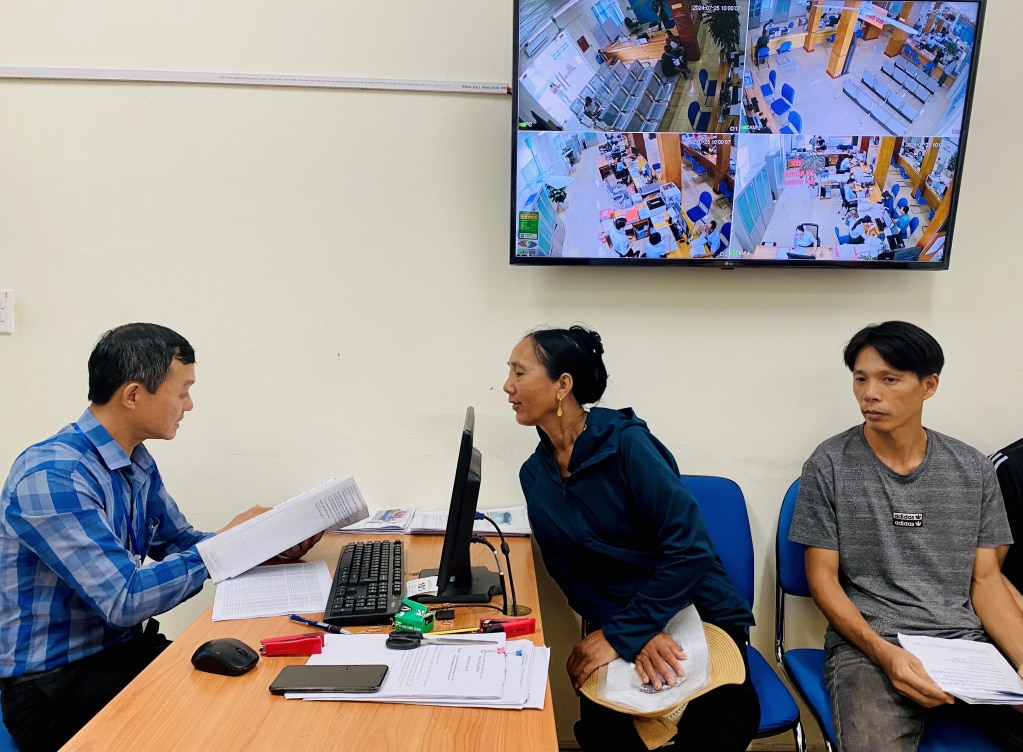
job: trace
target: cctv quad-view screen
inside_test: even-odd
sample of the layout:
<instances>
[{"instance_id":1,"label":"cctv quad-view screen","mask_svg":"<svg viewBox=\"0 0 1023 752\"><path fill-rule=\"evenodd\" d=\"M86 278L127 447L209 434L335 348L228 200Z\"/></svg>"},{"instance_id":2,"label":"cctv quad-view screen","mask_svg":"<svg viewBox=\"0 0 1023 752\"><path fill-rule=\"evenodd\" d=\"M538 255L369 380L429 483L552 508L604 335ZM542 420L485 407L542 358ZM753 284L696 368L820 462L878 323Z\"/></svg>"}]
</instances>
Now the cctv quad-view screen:
<instances>
[{"instance_id":1,"label":"cctv quad-view screen","mask_svg":"<svg viewBox=\"0 0 1023 752\"><path fill-rule=\"evenodd\" d=\"M744 0L734 4L680 0L516 0L511 263L520 264L759 266L936 269L948 268L984 7L984 1Z\"/></svg>"}]
</instances>

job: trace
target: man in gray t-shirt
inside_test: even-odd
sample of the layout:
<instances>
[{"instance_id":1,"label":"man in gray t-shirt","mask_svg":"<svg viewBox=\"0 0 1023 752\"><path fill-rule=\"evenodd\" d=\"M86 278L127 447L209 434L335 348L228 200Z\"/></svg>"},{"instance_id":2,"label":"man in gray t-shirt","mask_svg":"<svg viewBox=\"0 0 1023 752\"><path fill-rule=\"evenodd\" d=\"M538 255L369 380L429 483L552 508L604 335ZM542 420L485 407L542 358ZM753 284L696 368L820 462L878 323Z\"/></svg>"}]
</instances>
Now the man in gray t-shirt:
<instances>
[{"instance_id":1,"label":"man in gray t-shirt","mask_svg":"<svg viewBox=\"0 0 1023 752\"><path fill-rule=\"evenodd\" d=\"M949 714L978 727L1011 749L1023 749L1023 714L1008 707L957 704L929 678L918 660L896 644L897 633L994 641L1018 669L1023 661L1023 620L1001 578L996 548L1012 542L994 470L983 454L955 439L922 427L922 406L935 393L944 360L940 345L922 329L904 322L888 322L863 329L850 340L843 357L853 374L853 390L865 422L822 443L804 465L789 539L806 546L806 575L815 601L828 619L826 678L832 702L836 742L840 752L915 751L926 720L936 713Z\"/></svg>"}]
</instances>

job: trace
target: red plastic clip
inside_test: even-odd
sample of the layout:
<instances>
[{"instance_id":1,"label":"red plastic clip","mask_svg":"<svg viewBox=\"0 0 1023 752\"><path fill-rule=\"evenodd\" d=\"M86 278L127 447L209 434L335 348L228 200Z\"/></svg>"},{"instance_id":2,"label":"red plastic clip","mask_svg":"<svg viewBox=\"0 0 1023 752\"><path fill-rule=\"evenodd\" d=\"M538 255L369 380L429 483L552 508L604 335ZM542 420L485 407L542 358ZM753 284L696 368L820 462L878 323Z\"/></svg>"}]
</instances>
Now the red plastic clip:
<instances>
[{"instance_id":1,"label":"red plastic clip","mask_svg":"<svg viewBox=\"0 0 1023 752\"><path fill-rule=\"evenodd\" d=\"M304 633L300 634L269 638L261 640L260 653L266 656L299 655L312 655L321 653L323 648L325 635L321 633Z\"/></svg>"}]
</instances>

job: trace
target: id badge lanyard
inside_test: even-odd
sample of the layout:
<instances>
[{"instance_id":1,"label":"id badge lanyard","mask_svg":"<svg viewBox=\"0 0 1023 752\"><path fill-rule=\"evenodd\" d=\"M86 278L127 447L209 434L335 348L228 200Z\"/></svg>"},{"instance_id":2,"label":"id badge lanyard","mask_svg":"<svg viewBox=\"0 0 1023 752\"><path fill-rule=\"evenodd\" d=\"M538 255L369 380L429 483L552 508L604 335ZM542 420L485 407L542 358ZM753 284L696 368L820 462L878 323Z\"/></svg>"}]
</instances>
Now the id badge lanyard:
<instances>
[{"instance_id":1,"label":"id badge lanyard","mask_svg":"<svg viewBox=\"0 0 1023 752\"><path fill-rule=\"evenodd\" d=\"M129 551L132 555L137 569L141 569L143 557L142 549L139 542L130 510L123 496L120 496L120 503L125 517L127 530L129 535ZM137 511L138 505L136 502L135 506Z\"/></svg>"}]
</instances>

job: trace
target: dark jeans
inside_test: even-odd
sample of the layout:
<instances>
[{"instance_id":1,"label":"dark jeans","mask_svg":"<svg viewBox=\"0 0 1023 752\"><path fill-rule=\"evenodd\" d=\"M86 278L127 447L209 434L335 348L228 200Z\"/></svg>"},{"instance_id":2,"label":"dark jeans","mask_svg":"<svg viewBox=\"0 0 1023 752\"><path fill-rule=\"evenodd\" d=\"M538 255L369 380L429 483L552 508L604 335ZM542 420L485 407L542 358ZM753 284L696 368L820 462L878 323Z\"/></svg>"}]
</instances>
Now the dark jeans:
<instances>
[{"instance_id":1,"label":"dark jeans","mask_svg":"<svg viewBox=\"0 0 1023 752\"><path fill-rule=\"evenodd\" d=\"M831 698L837 749L841 752L915 752L928 718L944 717L971 725L989 736L1008 750L1023 750L1023 714L1008 706L992 705L970 705L958 700L954 704L925 709L897 692L882 670L859 650L846 646L836 650L825 662L825 678Z\"/></svg>"},{"instance_id":2,"label":"dark jeans","mask_svg":"<svg viewBox=\"0 0 1023 752\"><path fill-rule=\"evenodd\" d=\"M53 670L41 672L28 677L2 680L0 684L0 703L4 721L20 752L51 752L59 749L171 643L154 629L128 641Z\"/></svg>"},{"instance_id":3,"label":"dark jeans","mask_svg":"<svg viewBox=\"0 0 1023 752\"><path fill-rule=\"evenodd\" d=\"M758 698L750 676L745 647L746 637L743 630L726 630L740 649L746 666L746 679L743 684L721 686L691 701L681 716L673 748L678 751L709 752L744 752L759 727L760 709ZM583 752L647 752L647 748L636 731L631 715L618 712L597 704L583 696L580 700L580 719L574 726L575 736Z\"/></svg>"}]
</instances>

